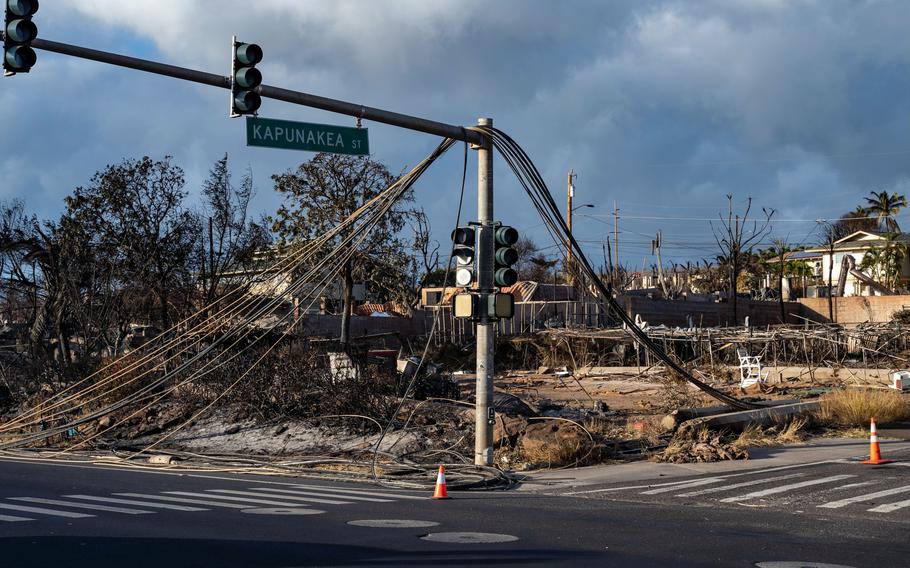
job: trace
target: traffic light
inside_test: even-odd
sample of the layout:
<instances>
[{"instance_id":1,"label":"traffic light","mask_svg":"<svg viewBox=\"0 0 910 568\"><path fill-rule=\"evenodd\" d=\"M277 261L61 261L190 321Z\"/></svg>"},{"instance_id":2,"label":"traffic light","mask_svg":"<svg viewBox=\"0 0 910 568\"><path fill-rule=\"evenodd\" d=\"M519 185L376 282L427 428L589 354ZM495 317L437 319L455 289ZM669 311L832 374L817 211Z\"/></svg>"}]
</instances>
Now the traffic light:
<instances>
[{"instance_id":1,"label":"traffic light","mask_svg":"<svg viewBox=\"0 0 910 568\"><path fill-rule=\"evenodd\" d=\"M518 241L519 236L517 230L512 227L506 226L498 226L495 231L495 250L494 255L495 261L494 284L497 286L504 287L514 285L518 280L518 274L511 266L518 261L518 252L511 246Z\"/></svg>"},{"instance_id":2,"label":"traffic light","mask_svg":"<svg viewBox=\"0 0 910 568\"><path fill-rule=\"evenodd\" d=\"M474 283L476 235L475 229L471 227L459 227L452 231L453 249L453 257L455 260L455 281L457 286L463 287L467 287Z\"/></svg>"},{"instance_id":3,"label":"traffic light","mask_svg":"<svg viewBox=\"0 0 910 568\"><path fill-rule=\"evenodd\" d=\"M30 68L36 64L37 56L30 44L37 36L38 30L31 17L37 12L39 5L38 0L6 0L5 10L3 70L5 76L29 72Z\"/></svg>"},{"instance_id":4,"label":"traffic light","mask_svg":"<svg viewBox=\"0 0 910 568\"><path fill-rule=\"evenodd\" d=\"M454 317L458 318L475 319L479 317L480 313L480 296L475 293L456 294L453 298L453 305Z\"/></svg>"},{"instance_id":5,"label":"traffic light","mask_svg":"<svg viewBox=\"0 0 910 568\"><path fill-rule=\"evenodd\" d=\"M514 295L510 293L501 293L498 292L487 295L487 313L489 317L497 319L504 318L511 318L514 314Z\"/></svg>"},{"instance_id":6,"label":"traffic light","mask_svg":"<svg viewBox=\"0 0 910 568\"><path fill-rule=\"evenodd\" d=\"M256 89L262 84L262 76L260 71L254 67L263 59L263 51L259 45L239 42L234 37L233 46L233 54L231 80L231 117L237 117L243 115L255 115L261 104L261 98Z\"/></svg>"}]
</instances>

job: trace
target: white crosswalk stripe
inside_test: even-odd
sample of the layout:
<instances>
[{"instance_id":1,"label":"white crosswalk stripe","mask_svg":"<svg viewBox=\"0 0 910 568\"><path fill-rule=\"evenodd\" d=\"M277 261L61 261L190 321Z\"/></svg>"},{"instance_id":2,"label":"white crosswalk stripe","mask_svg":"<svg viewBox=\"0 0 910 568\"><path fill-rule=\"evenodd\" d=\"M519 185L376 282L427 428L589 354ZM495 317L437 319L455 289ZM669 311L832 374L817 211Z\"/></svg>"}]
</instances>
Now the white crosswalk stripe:
<instances>
[{"instance_id":1,"label":"white crosswalk stripe","mask_svg":"<svg viewBox=\"0 0 910 568\"><path fill-rule=\"evenodd\" d=\"M901 493L910 492L910 486L899 487L847 498L822 504L822 505L817 506L821 508L840 508L855 503L872 500L880 497L884 497Z\"/></svg>"},{"instance_id":2,"label":"white crosswalk stripe","mask_svg":"<svg viewBox=\"0 0 910 568\"><path fill-rule=\"evenodd\" d=\"M675 491L682 489L686 489L691 487L695 487L717 483L724 481L724 478L714 477L713 478L701 479L685 483L683 483L671 486L667 486L642 492L643 495L653 495Z\"/></svg>"},{"instance_id":3,"label":"white crosswalk stripe","mask_svg":"<svg viewBox=\"0 0 910 568\"><path fill-rule=\"evenodd\" d=\"M721 502L736 502L773 495L790 491L795 489L828 483L854 477L856 475L844 474L815 479L754 492L728 498L721 499Z\"/></svg>"},{"instance_id":4,"label":"white crosswalk stripe","mask_svg":"<svg viewBox=\"0 0 910 568\"><path fill-rule=\"evenodd\" d=\"M266 492L271 493L273 497L278 497L286 495L317 496L329 496L324 493L309 491L302 491L282 489L267 487L251 487L250 490L260 492ZM386 503L393 502L393 499L385 499L370 497L363 497L351 495L345 495L341 498L348 500L355 501L378 502ZM279 493L283 495L273 495L276 493Z\"/></svg>"},{"instance_id":5,"label":"white crosswalk stripe","mask_svg":"<svg viewBox=\"0 0 910 568\"><path fill-rule=\"evenodd\" d=\"M206 511L207 509L196 507L141 501L98 496L82 495L64 495L64 497L75 499L114 503L164 509L183 511Z\"/></svg>"},{"instance_id":6,"label":"white crosswalk stripe","mask_svg":"<svg viewBox=\"0 0 910 568\"><path fill-rule=\"evenodd\" d=\"M164 495L160 495L133 493L115 493L114 495L147 499L160 500L179 503L183 503L201 505L216 507L242 509L251 507L248 505L235 503L219 502L210 500L192 499Z\"/></svg>"},{"instance_id":7,"label":"white crosswalk stripe","mask_svg":"<svg viewBox=\"0 0 910 568\"><path fill-rule=\"evenodd\" d=\"M5 522L16 522L29 521L33 521L34 519L22 517L7 515L0 515L0 521Z\"/></svg>"},{"instance_id":8,"label":"white crosswalk stripe","mask_svg":"<svg viewBox=\"0 0 910 568\"><path fill-rule=\"evenodd\" d=\"M714 493L726 491L743 487L758 485L803 476L806 474L800 473L748 481L718 487L714 487L686 493L677 494L676 497L690 497Z\"/></svg>"},{"instance_id":9,"label":"white crosswalk stripe","mask_svg":"<svg viewBox=\"0 0 910 568\"><path fill-rule=\"evenodd\" d=\"M58 510L35 507L20 505L16 505L4 503L0 503L0 508L4 509L48 515L70 518L83 518L94 517L94 515L81 513L76 513L69 511L62 511Z\"/></svg>"},{"instance_id":10,"label":"white crosswalk stripe","mask_svg":"<svg viewBox=\"0 0 910 568\"><path fill-rule=\"evenodd\" d=\"M835 488L831 489L831 491L838 491L846 489L850 489L858 487L862 487L872 485L879 483L876 481L866 481L864 482L859 482L842 485Z\"/></svg>"},{"instance_id":11,"label":"white crosswalk stripe","mask_svg":"<svg viewBox=\"0 0 910 568\"><path fill-rule=\"evenodd\" d=\"M327 499L301 496L279 495L263 495L255 492L221 489L206 490L213 493L244 496L258 498L289 499L307 502L337 505L350 504L350 501L345 501L334 499Z\"/></svg>"},{"instance_id":12,"label":"white crosswalk stripe","mask_svg":"<svg viewBox=\"0 0 910 568\"><path fill-rule=\"evenodd\" d=\"M893 502L895 503L886 504L874 507L868 510L869 512L884 513L889 513L906 507L910 507L910 500L902 500L904 501Z\"/></svg>"},{"instance_id":13,"label":"white crosswalk stripe","mask_svg":"<svg viewBox=\"0 0 910 568\"><path fill-rule=\"evenodd\" d=\"M346 494L365 495L379 497L385 497L395 499L401 499L424 500L428 499L428 497L410 495L401 493L379 492L354 489L339 489L325 486L302 484L297 484L292 487L304 489L316 490L321 492L340 493Z\"/></svg>"},{"instance_id":14,"label":"white crosswalk stripe","mask_svg":"<svg viewBox=\"0 0 910 568\"><path fill-rule=\"evenodd\" d=\"M300 507L304 504L290 501L279 501L260 498L238 497L230 495L214 495L210 493L203 493L176 491L168 491L164 494L179 495L193 497L200 497L214 499L251 503L261 505L265 505L281 507Z\"/></svg>"},{"instance_id":15,"label":"white crosswalk stripe","mask_svg":"<svg viewBox=\"0 0 910 568\"><path fill-rule=\"evenodd\" d=\"M102 511L129 514L151 514L155 512L153 511L116 507L59 500L41 498L27 497L12 497L11 500L27 502L50 505L55 505L72 508Z\"/></svg>"}]
</instances>

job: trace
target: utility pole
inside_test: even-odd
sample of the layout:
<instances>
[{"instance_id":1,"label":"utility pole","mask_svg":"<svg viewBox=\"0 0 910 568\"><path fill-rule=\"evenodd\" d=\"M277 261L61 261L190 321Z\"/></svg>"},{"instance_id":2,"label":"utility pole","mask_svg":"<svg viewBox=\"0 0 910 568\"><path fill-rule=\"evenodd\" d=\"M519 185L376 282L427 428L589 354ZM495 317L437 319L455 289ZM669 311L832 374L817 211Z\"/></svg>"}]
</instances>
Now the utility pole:
<instances>
[{"instance_id":1,"label":"utility pole","mask_svg":"<svg viewBox=\"0 0 910 568\"><path fill-rule=\"evenodd\" d=\"M572 169L568 171L567 178L567 225L569 233L572 234L573 228L573 201L575 190L573 180L577 176ZM571 246L571 242L566 240L567 258L566 269L569 275L570 283L574 283L573 258L573 251Z\"/></svg>"},{"instance_id":2,"label":"utility pole","mask_svg":"<svg viewBox=\"0 0 910 568\"><path fill-rule=\"evenodd\" d=\"M475 442L474 461L475 465L491 466L493 462L493 426L495 422L493 397L495 321L491 320L486 309L481 311L481 319L476 325L476 389L475 412ZM477 282L482 304L486 306L486 299L494 290L494 253L493 164L492 146L490 138L485 137L483 143L474 146L478 153L478 214L477 259L478 275ZM479 118L478 126L492 127L492 118Z\"/></svg>"},{"instance_id":3,"label":"utility pole","mask_svg":"<svg viewBox=\"0 0 910 568\"><path fill-rule=\"evenodd\" d=\"M656 239L652 243L652 253L656 254L657 260L657 269L659 282L665 298L668 298L668 290L663 272L661 253L662 239L660 230L657 230Z\"/></svg>"},{"instance_id":4,"label":"utility pole","mask_svg":"<svg viewBox=\"0 0 910 568\"><path fill-rule=\"evenodd\" d=\"M618 225L618 211L616 199L614 201L614 209L613 213L614 219L614 233L613 246L615 259L614 260L614 269L616 272L615 279L618 283L619 269L620 269L619 254Z\"/></svg>"}]
</instances>

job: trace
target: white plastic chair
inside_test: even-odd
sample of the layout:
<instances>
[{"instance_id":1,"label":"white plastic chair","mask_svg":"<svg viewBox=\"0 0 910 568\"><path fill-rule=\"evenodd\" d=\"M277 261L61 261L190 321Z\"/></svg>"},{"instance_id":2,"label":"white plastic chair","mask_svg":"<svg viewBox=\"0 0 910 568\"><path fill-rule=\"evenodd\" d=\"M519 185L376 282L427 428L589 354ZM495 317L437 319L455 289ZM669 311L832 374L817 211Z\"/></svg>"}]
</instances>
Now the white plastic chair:
<instances>
[{"instance_id":1,"label":"white plastic chair","mask_svg":"<svg viewBox=\"0 0 910 568\"><path fill-rule=\"evenodd\" d=\"M740 363L740 373L741 379L740 384L740 388L746 388L757 383L764 384L766 383L769 370L762 371L760 362L761 356L750 356L745 348L737 348L736 352Z\"/></svg>"}]
</instances>

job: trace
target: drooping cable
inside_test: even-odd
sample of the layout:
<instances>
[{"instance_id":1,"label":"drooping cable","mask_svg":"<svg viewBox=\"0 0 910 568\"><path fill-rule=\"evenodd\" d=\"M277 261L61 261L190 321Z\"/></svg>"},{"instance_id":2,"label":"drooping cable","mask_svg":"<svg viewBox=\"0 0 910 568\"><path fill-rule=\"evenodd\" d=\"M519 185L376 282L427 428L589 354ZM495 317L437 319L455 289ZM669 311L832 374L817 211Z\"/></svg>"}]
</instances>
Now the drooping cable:
<instances>
[{"instance_id":1,"label":"drooping cable","mask_svg":"<svg viewBox=\"0 0 910 568\"><path fill-rule=\"evenodd\" d=\"M740 400L719 390L696 378L672 358L658 345L628 316L591 265L579 244L569 230L550 191L536 167L521 147L505 133L493 127L471 127L490 137L494 146L510 166L552 235L562 237L555 242L567 242L572 249L582 272L587 276L598 291L598 298L615 318L621 321L634 339L680 376L708 395L736 409L748 409L759 408L759 405Z\"/></svg>"}]
</instances>

